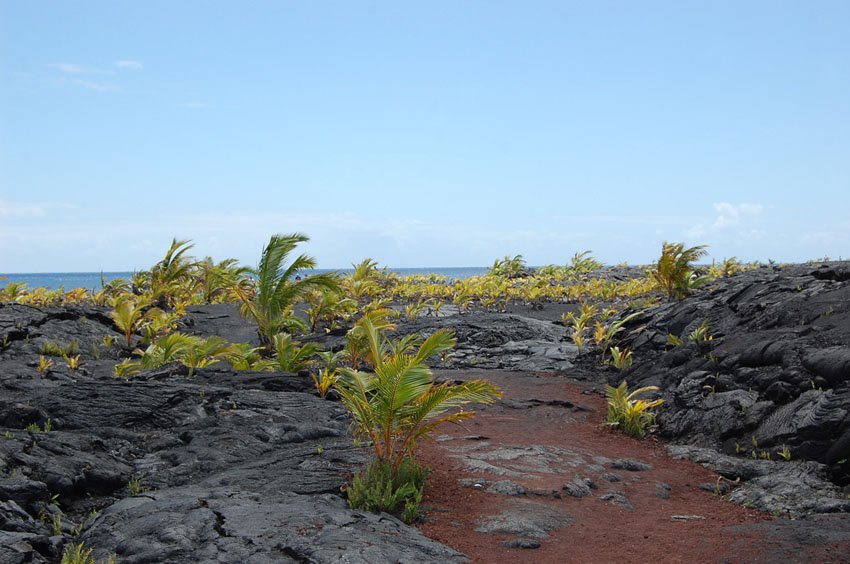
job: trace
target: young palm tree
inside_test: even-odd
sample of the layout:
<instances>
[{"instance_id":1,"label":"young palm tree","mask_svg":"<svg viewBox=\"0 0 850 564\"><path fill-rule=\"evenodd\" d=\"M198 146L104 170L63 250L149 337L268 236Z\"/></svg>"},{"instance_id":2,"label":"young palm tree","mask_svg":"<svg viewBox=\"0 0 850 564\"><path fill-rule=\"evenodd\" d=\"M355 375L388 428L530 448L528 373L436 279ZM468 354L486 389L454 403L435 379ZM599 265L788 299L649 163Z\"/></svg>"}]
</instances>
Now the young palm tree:
<instances>
[{"instance_id":1,"label":"young palm tree","mask_svg":"<svg viewBox=\"0 0 850 564\"><path fill-rule=\"evenodd\" d=\"M216 264L211 257L206 257L196 263L193 272L196 290L200 292L203 303L211 304L224 300L230 288L241 285L246 281L251 268L238 265L238 261L232 258L226 259Z\"/></svg>"},{"instance_id":2,"label":"young palm tree","mask_svg":"<svg viewBox=\"0 0 850 564\"><path fill-rule=\"evenodd\" d=\"M367 280L376 278L379 275L378 262L370 258L366 258L361 263L351 265L354 269L350 276L352 280Z\"/></svg>"},{"instance_id":3,"label":"young palm tree","mask_svg":"<svg viewBox=\"0 0 850 564\"><path fill-rule=\"evenodd\" d=\"M320 321L324 321L328 323L330 329L336 323L354 314L357 308L357 302L349 298L344 298L339 292L326 289L311 292L305 296L305 299L310 306L305 310L309 321L309 330L311 333L315 332Z\"/></svg>"},{"instance_id":4,"label":"young palm tree","mask_svg":"<svg viewBox=\"0 0 850 564\"><path fill-rule=\"evenodd\" d=\"M526 271L526 263L522 255L516 255L513 257L507 255L502 259L496 259L493 265L488 271L487 275L508 278L516 278L525 275Z\"/></svg>"},{"instance_id":5,"label":"young palm tree","mask_svg":"<svg viewBox=\"0 0 850 564\"><path fill-rule=\"evenodd\" d=\"M371 360L370 345L367 332L369 326L380 333L395 329L396 325L390 321L392 310L385 307L379 307L366 311L363 315L346 334L346 342L344 350L346 359L354 370L358 370L363 362L375 363Z\"/></svg>"},{"instance_id":6,"label":"young palm tree","mask_svg":"<svg viewBox=\"0 0 850 564\"><path fill-rule=\"evenodd\" d=\"M502 394L496 386L484 380L474 380L455 385L434 383L432 371L425 363L426 359L454 347L456 340L451 333L440 329L423 341L415 352L408 346L397 346L383 336L381 330L365 317L362 326L369 344L373 374L344 368L336 385L343 403L352 415L356 432L372 441L377 460L385 463L394 471L398 471L404 461L412 457L418 441L428 437L441 423L461 421L472 417L474 412L462 410L469 403L491 403Z\"/></svg>"},{"instance_id":7,"label":"young palm tree","mask_svg":"<svg viewBox=\"0 0 850 564\"><path fill-rule=\"evenodd\" d=\"M131 295L120 295L113 301L113 309L109 314L118 329L124 334L128 349L132 344L132 339L134 335L141 327L145 320L146 309L149 304L145 299L136 299Z\"/></svg>"},{"instance_id":8,"label":"young palm tree","mask_svg":"<svg viewBox=\"0 0 850 564\"><path fill-rule=\"evenodd\" d=\"M191 282L191 273L194 263L190 257L184 256L194 245L188 240L180 240L173 239L172 243L163 259L152 267L150 273L150 295L152 301L162 309L174 301L175 295L189 290L186 283Z\"/></svg>"},{"instance_id":9,"label":"young palm tree","mask_svg":"<svg viewBox=\"0 0 850 564\"><path fill-rule=\"evenodd\" d=\"M312 290L324 288L338 290L337 276L330 274L320 274L303 276L303 271L316 268L315 258L302 254L298 256L287 266L287 260L298 244L310 240L307 236L299 233L273 235L263 251L258 267L251 272L256 278L256 292L251 292L241 287L233 287L232 291L242 303L242 314L250 317L256 322L260 339L265 346L270 348L274 335L293 328L304 328L304 322L292 314L292 306Z\"/></svg>"},{"instance_id":10,"label":"young palm tree","mask_svg":"<svg viewBox=\"0 0 850 564\"><path fill-rule=\"evenodd\" d=\"M26 282L9 282L0 292L0 302L10 302L14 303L26 293ZM2 277L2 281L6 279L6 277Z\"/></svg>"},{"instance_id":11,"label":"young palm tree","mask_svg":"<svg viewBox=\"0 0 850 564\"><path fill-rule=\"evenodd\" d=\"M706 255L706 246L696 246L686 249L683 243L672 244L664 242L662 246L662 254L651 273L651 275L671 300L683 298L689 294L691 289L696 287L705 281L705 277L697 277L692 270L691 263Z\"/></svg>"},{"instance_id":12,"label":"young palm tree","mask_svg":"<svg viewBox=\"0 0 850 564\"><path fill-rule=\"evenodd\" d=\"M283 372L296 373L309 369L314 362L314 357L319 353L319 348L317 344L313 343L308 343L302 346L299 342L293 340L290 334L281 333L273 336L273 345L275 353L275 363L277 368Z\"/></svg>"}]
</instances>

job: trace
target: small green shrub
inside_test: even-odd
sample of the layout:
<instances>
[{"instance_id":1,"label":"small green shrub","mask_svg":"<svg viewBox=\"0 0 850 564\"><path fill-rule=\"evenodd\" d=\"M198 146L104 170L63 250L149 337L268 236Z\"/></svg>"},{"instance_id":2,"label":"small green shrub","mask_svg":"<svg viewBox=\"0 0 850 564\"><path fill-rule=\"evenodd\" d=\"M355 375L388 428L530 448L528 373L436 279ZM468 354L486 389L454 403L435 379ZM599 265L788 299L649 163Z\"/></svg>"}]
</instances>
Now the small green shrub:
<instances>
[{"instance_id":1,"label":"small green shrub","mask_svg":"<svg viewBox=\"0 0 850 564\"><path fill-rule=\"evenodd\" d=\"M41 432L48 433L52 431L53 429L52 421L49 418L43 425L41 428L37 423L32 423L26 426L25 430L32 432Z\"/></svg>"},{"instance_id":2,"label":"small green shrub","mask_svg":"<svg viewBox=\"0 0 850 564\"><path fill-rule=\"evenodd\" d=\"M53 514L51 524L51 529L54 536L61 536L63 532L62 523L62 515L59 511Z\"/></svg>"},{"instance_id":3,"label":"small green shrub","mask_svg":"<svg viewBox=\"0 0 850 564\"><path fill-rule=\"evenodd\" d=\"M387 461L376 459L363 471L355 475L347 491L349 506L353 509L360 509L372 512L385 512L398 515L408 524L416 519L426 479L429 471L426 467L420 466L407 457L396 471Z\"/></svg>"},{"instance_id":4,"label":"small green shrub","mask_svg":"<svg viewBox=\"0 0 850 564\"><path fill-rule=\"evenodd\" d=\"M83 543L76 544L67 546L64 551L62 557L61 564L97 564L92 554L93 550L92 548L86 549Z\"/></svg>"},{"instance_id":5,"label":"small green shrub","mask_svg":"<svg viewBox=\"0 0 850 564\"><path fill-rule=\"evenodd\" d=\"M147 488L143 486L142 481L143 476L138 476L134 475L129 479L128 484L128 489L131 495L132 496L136 496L145 491L147 491Z\"/></svg>"},{"instance_id":6,"label":"small green shrub","mask_svg":"<svg viewBox=\"0 0 850 564\"><path fill-rule=\"evenodd\" d=\"M62 347L58 344L51 341L44 341L40 348L40 354L47 356L56 356L58 357L63 355L63 351Z\"/></svg>"},{"instance_id":7,"label":"small green shrub","mask_svg":"<svg viewBox=\"0 0 850 564\"><path fill-rule=\"evenodd\" d=\"M84 543L79 543L66 546L60 564L98 564L93 555L93 548L86 549ZM106 564L117 564L117 556L113 554L103 561Z\"/></svg>"}]
</instances>

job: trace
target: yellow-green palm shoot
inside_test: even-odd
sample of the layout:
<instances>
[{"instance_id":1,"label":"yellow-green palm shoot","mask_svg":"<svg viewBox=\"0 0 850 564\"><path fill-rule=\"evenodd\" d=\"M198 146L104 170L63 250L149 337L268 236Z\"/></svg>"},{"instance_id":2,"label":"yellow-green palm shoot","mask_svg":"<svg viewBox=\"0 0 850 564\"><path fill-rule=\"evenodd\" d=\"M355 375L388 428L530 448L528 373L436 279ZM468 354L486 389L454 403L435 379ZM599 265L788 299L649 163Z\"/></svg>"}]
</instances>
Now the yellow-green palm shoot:
<instances>
[{"instance_id":1,"label":"yellow-green palm shoot","mask_svg":"<svg viewBox=\"0 0 850 564\"><path fill-rule=\"evenodd\" d=\"M179 240L175 238L163 259L151 268L149 281L151 299L160 307L165 307L173 304L177 295L190 292L192 280L191 276L195 263L186 254L194 245L188 240Z\"/></svg>"},{"instance_id":2,"label":"yellow-green palm shoot","mask_svg":"<svg viewBox=\"0 0 850 564\"><path fill-rule=\"evenodd\" d=\"M43 375L51 369L53 368L54 364L53 360L43 355L40 355L37 369L39 374L39 375Z\"/></svg>"},{"instance_id":3,"label":"yellow-green palm shoot","mask_svg":"<svg viewBox=\"0 0 850 564\"><path fill-rule=\"evenodd\" d=\"M632 351L627 348L621 351L618 346L612 346L609 351L611 356L610 364L620 371L628 368L632 365L633 358L632 357Z\"/></svg>"},{"instance_id":4,"label":"yellow-green palm shoot","mask_svg":"<svg viewBox=\"0 0 850 564\"><path fill-rule=\"evenodd\" d=\"M296 373L309 369L315 361L313 359L319 351L318 346L314 343L309 343L302 345L298 342L292 339L291 335L284 333L273 336L273 346L275 353L274 363L281 372Z\"/></svg>"},{"instance_id":5,"label":"yellow-green palm shoot","mask_svg":"<svg viewBox=\"0 0 850 564\"><path fill-rule=\"evenodd\" d=\"M312 374L312 379L321 398L325 398L331 387L337 382L338 376L338 370L330 370L327 368L323 368L319 374Z\"/></svg>"},{"instance_id":6,"label":"yellow-green palm shoot","mask_svg":"<svg viewBox=\"0 0 850 564\"><path fill-rule=\"evenodd\" d=\"M627 382L623 381L617 388L605 385L605 393L608 404L607 421L609 425L617 426L627 434L636 437L642 437L646 434L647 428L655 423L655 414L651 411L663 403L664 399L656 399L651 401L636 399L639 395L658 390L658 386L646 386L629 392Z\"/></svg>"},{"instance_id":7,"label":"yellow-green palm shoot","mask_svg":"<svg viewBox=\"0 0 850 564\"><path fill-rule=\"evenodd\" d=\"M112 319L118 328L125 336L127 348L132 345L132 337L139 329L145 321L145 311L148 305L148 301L141 299L137 299L131 295L121 295L114 300L113 305L113 310L109 314Z\"/></svg>"},{"instance_id":8,"label":"yellow-green palm shoot","mask_svg":"<svg viewBox=\"0 0 850 564\"><path fill-rule=\"evenodd\" d=\"M78 370L81 364L81 357L80 353L75 355L63 355L69 369L73 371Z\"/></svg>"},{"instance_id":9,"label":"yellow-green palm shoot","mask_svg":"<svg viewBox=\"0 0 850 564\"><path fill-rule=\"evenodd\" d=\"M500 390L493 384L484 380L474 380L455 385L434 383L432 371L425 363L427 358L453 348L457 341L451 333L440 329L424 340L415 352L406 347L391 346L381 330L366 317L361 325L369 346L369 359L375 372L364 372L343 368L336 386L343 403L351 413L356 434L371 441L376 457L398 471L404 459L412 457L418 441L429 437L436 427L443 423L463 421L473 416L473 412L462 409L470 403L490 403L502 395Z\"/></svg>"},{"instance_id":10,"label":"yellow-green palm shoot","mask_svg":"<svg viewBox=\"0 0 850 564\"><path fill-rule=\"evenodd\" d=\"M696 276L692 270L692 263L706 254L706 246L696 246L686 249L683 243L673 244L664 242L662 246L662 254L651 273L654 279L667 295L669 299L681 299L688 295L693 288L704 282L707 278Z\"/></svg>"}]
</instances>

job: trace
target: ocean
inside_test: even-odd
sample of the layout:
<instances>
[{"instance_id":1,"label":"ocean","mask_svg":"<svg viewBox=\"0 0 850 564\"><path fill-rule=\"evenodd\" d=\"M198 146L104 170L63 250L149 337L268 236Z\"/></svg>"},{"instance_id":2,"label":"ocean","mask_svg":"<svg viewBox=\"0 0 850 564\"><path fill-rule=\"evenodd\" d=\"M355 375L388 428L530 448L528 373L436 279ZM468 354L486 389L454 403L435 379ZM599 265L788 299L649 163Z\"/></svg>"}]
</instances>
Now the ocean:
<instances>
[{"instance_id":1,"label":"ocean","mask_svg":"<svg viewBox=\"0 0 850 564\"><path fill-rule=\"evenodd\" d=\"M64 273L0 273L0 278L6 277L6 280L0 281L0 289L10 282L25 282L27 290L42 287L52 290L62 287L66 290L77 288L82 288L98 290L102 287L102 281L106 282L118 278L130 279L134 272L68 272ZM397 273L402 276L411 275L426 275L433 274L442 275L452 279L464 279L471 276L484 274L488 267L424 267L422 268L388 268L388 270ZM317 269L313 271L305 271L305 274L333 272L335 269ZM350 273L352 269L338 269L337 272Z\"/></svg>"}]
</instances>

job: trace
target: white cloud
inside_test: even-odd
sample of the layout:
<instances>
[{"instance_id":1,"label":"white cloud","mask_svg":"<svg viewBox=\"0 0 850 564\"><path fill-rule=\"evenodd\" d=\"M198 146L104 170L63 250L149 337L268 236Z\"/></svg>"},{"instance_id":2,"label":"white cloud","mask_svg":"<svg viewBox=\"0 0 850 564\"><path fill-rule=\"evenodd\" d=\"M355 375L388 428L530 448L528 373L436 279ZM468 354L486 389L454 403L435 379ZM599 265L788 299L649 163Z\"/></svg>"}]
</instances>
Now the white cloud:
<instances>
[{"instance_id":1,"label":"white cloud","mask_svg":"<svg viewBox=\"0 0 850 564\"><path fill-rule=\"evenodd\" d=\"M717 235L732 228L737 226L736 235L753 238L761 237L764 233L751 225L762 213L764 206L760 204L750 203L733 204L726 202L712 203L716 215L712 221L699 221L684 232L686 237L692 239L699 239L709 235Z\"/></svg>"},{"instance_id":2,"label":"white cloud","mask_svg":"<svg viewBox=\"0 0 850 564\"><path fill-rule=\"evenodd\" d=\"M49 216L50 211L55 209L68 210L78 209L75 206L67 203L49 202L21 202L5 200L0 200L0 217L13 218L37 218Z\"/></svg>"},{"instance_id":3,"label":"white cloud","mask_svg":"<svg viewBox=\"0 0 850 564\"><path fill-rule=\"evenodd\" d=\"M706 229L703 224L699 224L689 229L685 232L686 236L691 239L698 239L702 237L706 234Z\"/></svg>"},{"instance_id":4,"label":"white cloud","mask_svg":"<svg viewBox=\"0 0 850 564\"><path fill-rule=\"evenodd\" d=\"M54 63L47 66L56 69L69 78L62 80L67 84L71 84L91 90L102 92L106 92L120 90L116 85L98 80L92 80L72 77L83 75L115 75L114 71L103 70L89 67L74 63Z\"/></svg>"},{"instance_id":5,"label":"white cloud","mask_svg":"<svg viewBox=\"0 0 850 564\"><path fill-rule=\"evenodd\" d=\"M121 69L126 69L139 70L143 68L143 63L139 61L133 60L118 60L114 62L114 66Z\"/></svg>"},{"instance_id":6,"label":"white cloud","mask_svg":"<svg viewBox=\"0 0 850 564\"><path fill-rule=\"evenodd\" d=\"M74 63L53 63L48 65L49 67L57 70L65 74L114 74L114 71L105 70L86 66Z\"/></svg>"},{"instance_id":7,"label":"white cloud","mask_svg":"<svg viewBox=\"0 0 850 564\"><path fill-rule=\"evenodd\" d=\"M165 211L128 218L117 203L112 207L94 209L53 202L0 200L0 255L5 271L85 271L146 269L160 259L174 237L196 241L194 256L211 256L217 260L233 257L245 264L254 265L271 234L301 231L312 238L300 251L316 257L320 268L343 268L368 256L392 267L437 266L485 266L507 254L522 254L530 264L566 263L574 252L591 248L598 259L611 264L625 260L632 264L646 264L656 258L661 237L656 231L661 227L665 235L683 234L686 222L658 217L662 224L629 225L625 231L613 232L611 226L595 217L589 223L576 216L573 220L546 226L517 222L512 225L491 226L473 220L456 222L426 217L395 217L303 209L236 209L225 211ZM760 206L735 204L707 209L700 227L702 236L688 237L690 244L709 244L717 259L734 255L743 260L763 259L802 260L815 256L846 254L850 225L833 224L827 233L818 224L799 226L804 235L769 228ZM726 217L725 227L713 231L712 226L718 217ZM728 227L733 220L738 222L736 227Z\"/></svg>"},{"instance_id":8,"label":"white cloud","mask_svg":"<svg viewBox=\"0 0 850 564\"><path fill-rule=\"evenodd\" d=\"M831 244L842 244L846 245L850 240L850 236L846 232L834 231L813 231L802 234L801 239L806 242L815 243L820 245Z\"/></svg>"},{"instance_id":9,"label":"white cloud","mask_svg":"<svg viewBox=\"0 0 850 564\"><path fill-rule=\"evenodd\" d=\"M69 63L54 63L49 65L52 68L54 68L64 73L73 74L81 74L91 72L83 66L77 64Z\"/></svg>"},{"instance_id":10,"label":"white cloud","mask_svg":"<svg viewBox=\"0 0 850 564\"><path fill-rule=\"evenodd\" d=\"M712 205L718 215L711 227L712 231L716 231L739 224L742 219L750 218L760 214L764 207L760 204L754 204L744 203L737 205L725 202L713 203Z\"/></svg>"}]
</instances>

